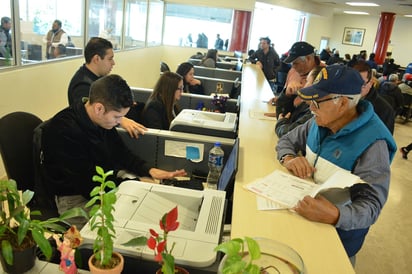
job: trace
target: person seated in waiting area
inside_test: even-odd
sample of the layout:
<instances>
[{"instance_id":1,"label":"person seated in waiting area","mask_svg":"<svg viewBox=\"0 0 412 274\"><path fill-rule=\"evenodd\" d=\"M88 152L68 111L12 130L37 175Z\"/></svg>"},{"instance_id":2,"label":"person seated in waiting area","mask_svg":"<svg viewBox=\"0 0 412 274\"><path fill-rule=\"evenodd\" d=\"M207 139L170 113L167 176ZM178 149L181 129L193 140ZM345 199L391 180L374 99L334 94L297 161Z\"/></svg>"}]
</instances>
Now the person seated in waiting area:
<instances>
[{"instance_id":1,"label":"person seated in waiting area","mask_svg":"<svg viewBox=\"0 0 412 274\"><path fill-rule=\"evenodd\" d=\"M161 75L154 88L152 93L146 103L142 113L142 120L144 125L149 128L168 130L172 121L180 111L177 105L177 101L180 100L183 89L183 78L179 74L171 72L166 72Z\"/></svg>"},{"instance_id":2,"label":"person seated in waiting area","mask_svg":"<svg viewBox=\"0 0 412 274\"><path fill-rule=\"evenodd\" d=\"M57 208L60 214L72 207L84 207L90 198L90 192L97 184L91 180L96 173L95 169L98 165L106 171L113 170L115 175L110 177L118 185L121 181L116 175L121 170L126 170L142 177L151 177L155 179L166 179L187 174L184 169L168 171L148 166L145 161L134 154L126 147L118 133L116 127L129 110L133 103L133 94L126 81L117 75L108 75L97 80L91 84L90 95L87 101L64 109L58 113L45 124L42 133L42 146L44 158L43 169L45 184L55 197ZM74 223L80 230L86 220L82 219Z\"/></svg>"},{"instance_id":3,"label":"person seated in waiting area","mask_svg":"<svg viewBox=\"0 0 412 274\"><path fill-rule=\"evenodd\" d=\"M293 112L289 112L286 114L280 113L277 119L275 128L275 132L279 138L296 127L304 123L308 120L314 116L309 109L309 105L305 102L298 96L294 96L293 104L294 108ZM304 87L311 86L318 74L321 70L323 66L317 66L311 70L306 79L306 83Z\"/></svg>"},{"instance_id":4,"label":"person seated in waiting area","mask_svg":"<svg viewBox=\"0 0 412 274\"><path fill-rule=\"evenodd\" d=\"M215 49L209 49L206 55L202 60L200 64L202 66L214 68L216 68L216 64L218 60L218 51Z\"/></svg>"},{"instance_id":5,"label":"person seated in waiting area","mask_svg":"<svg viewBox=\"0 0 412 274\"><path fill-rule=\"evenodd\" d=\"M195 70L193 64L188 62L183 62L185 63L180 64L177 69L176 72L177 73L183 77L183 88L184 86L183 92L203 95L205 94L204 89L200 80L194 78Z\"/></svg>"},{"instance_id":6,"label":"person seated in waiting area","mask_svg":"<svg viewBox=\"0 0 412 274\"><path fill-rule=\"evenodd\" d=\"M390 74L388 78L388 81L383 82L380 86L380 88L379 92L384 98L391 105L395 112L395 116L401 113L404 103L402 92L398 86L399 80L399 78L397 74Z\"/></svg>"},{"instance_id":7,"label":"person seated in waiting area","mask_svg":"<svg viewBox=\"0 0 412 274\"><path fill-rule=\"evenodd\" d=\"M375 112L387 127L389 131L393 134L394 130L395 118L395 112L392 107L377 91L374 86L374 82L372 74L372 70L366 61L362 60L358 60L353 67L355 70L359 71L361 76L364 81L361 92L362 99L369 101L373 106Z\"/></svg>"},{"instance_id":8,"label":"person seated in waiting area","mask_svg":"<svg viewBox=\"0 0 412 274\"><path fill-rule=\"evenodd\" d=\"M388 130L375 113L371 104L365 100L361 100L361 91L364 81L357 70L348 67L335 65L323 68L318 75L320 79L311 86L299 90L298 95L309 104L314 117L280 138L277 144L277 157L283 166L295 175L301 178L312 178L319 184L323 183L330 175L339 170L357 175L364 183L359 183L347 188L338 190L328 190L314 197L306 196L293 208L296 213L311 221L334 225L348 256L354 264L355 256L362 246L370 226L377 220L388 196L390 180L390 164L397 150L395 141Z\"/></svg>"},{"instance_id":9,"label":"person seated in waiting area","mask_svg":"<svg viewBox=\"0 0 412 274\"><path fill-rule=\"evenodd\" d=\"M102 77L109 74L115 64L113 46L111 42L103 38L97 37L92 37L86 45L84 52L85 62L76 72L73 76L69 84L68 91L68 100L70 107L82 102L83 98L88 98L90 87L93 82ZM126 130L131 137L138 138L139 134L144 134L147 128L133 120L123 116L120 122L120 126ZM132 114L131 118L135 116L134 113L140 111L135 109L141 105L137 104L132 106Z\"/></svg>"}]
</instances>

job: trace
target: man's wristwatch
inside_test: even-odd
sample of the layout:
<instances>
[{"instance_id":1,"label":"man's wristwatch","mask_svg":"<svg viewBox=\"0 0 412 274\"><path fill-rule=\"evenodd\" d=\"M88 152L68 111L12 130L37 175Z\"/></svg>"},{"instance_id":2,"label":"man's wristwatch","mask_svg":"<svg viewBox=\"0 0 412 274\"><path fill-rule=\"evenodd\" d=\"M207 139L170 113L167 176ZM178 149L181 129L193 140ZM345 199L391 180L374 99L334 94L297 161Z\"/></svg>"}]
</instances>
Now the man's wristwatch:
<instances>
[{"instance_id":1,"label":"man's wristwatch","mask_svg":"<svg viewBox=\"0 0 412 274\"><path fill-rule=\"evenodd\" d=\"M293 158L297 157L295 155L291 154L286 154L282 156L279 161L281 165L282 164L283 166L285 159L288 157Z\"/></svg>"}]
</instances>

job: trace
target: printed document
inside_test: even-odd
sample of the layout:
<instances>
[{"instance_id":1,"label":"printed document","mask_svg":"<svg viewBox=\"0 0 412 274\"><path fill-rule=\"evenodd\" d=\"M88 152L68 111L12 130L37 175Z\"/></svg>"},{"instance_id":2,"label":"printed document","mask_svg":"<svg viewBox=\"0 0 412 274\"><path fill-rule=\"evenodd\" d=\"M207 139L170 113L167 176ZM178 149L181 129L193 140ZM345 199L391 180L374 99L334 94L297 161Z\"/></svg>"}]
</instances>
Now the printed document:
<instances>
[{"instance_id":1,"label":"printed document","mask_svg":"<svg viewBox=\"0 0 412 274\"><path fill-rule=\"evenodd\" d=\"M317 184L312 181L302 179L291 174L280 170L275 170L274 172L263 178L258 179L251 183L244 186L247 189L273 202L279 206L279 208L293 208L298 202L300 200L307 195L315 197L320 191L331 188L343 188L351 186L354 184L362 182L359 177L344 170L338 170L322 184Z\"/></svg>"}]
</instances>

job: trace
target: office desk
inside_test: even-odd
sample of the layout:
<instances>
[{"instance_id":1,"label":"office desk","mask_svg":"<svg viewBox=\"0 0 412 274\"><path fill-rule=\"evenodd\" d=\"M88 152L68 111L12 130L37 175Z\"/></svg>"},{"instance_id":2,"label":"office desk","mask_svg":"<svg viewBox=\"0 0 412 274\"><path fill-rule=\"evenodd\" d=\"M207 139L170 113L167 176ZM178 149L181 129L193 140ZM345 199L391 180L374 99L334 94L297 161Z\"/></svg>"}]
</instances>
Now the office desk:
<instances>
[{"instance_id":1,"label":"office desk","mask_svg":"<svg viewBox=\"0 0 412 274\"><path fill-rule=\"evenodd\" d=\"M246 236L270 238L288 245L297 251L304 261L306 273L320 274L325 273L355 273L334 227L329 225L309 221L298 215L287 210L269 211L257 211L256 195L243 189L243 185L268 174L276 169L283 169L276 159L275 146L278 140L274 132L275 121L260 120L249 117L249 110L274 111L274 107L263 102L271 98L273 94L261 70L257 69L255 65L249 64L244 67L242 78L241 110L239 120L239 131L240 145L239 168L236 178L234 194L231 237L242 237Z\"/></svg>"}]
</instances>

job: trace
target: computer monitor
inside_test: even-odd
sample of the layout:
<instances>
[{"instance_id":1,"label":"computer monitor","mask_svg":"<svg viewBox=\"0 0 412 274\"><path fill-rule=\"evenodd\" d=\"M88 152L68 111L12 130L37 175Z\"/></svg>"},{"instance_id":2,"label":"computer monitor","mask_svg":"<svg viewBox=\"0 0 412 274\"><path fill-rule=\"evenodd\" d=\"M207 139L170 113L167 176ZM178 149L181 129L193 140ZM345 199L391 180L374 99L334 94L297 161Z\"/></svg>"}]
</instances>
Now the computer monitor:
<instances>
[{"instance_id":1,"label":"computer monitor","mask_svg":"<svg viewBox=\"0 0 412 274\"><path fill-rule=\"evenodd\" d=\"M226 191L226 197L230 197L232 195L234 186L235 176L237 172L238 166L239 144L239 138L236 138L235 142L233 146L232 150L227 159L219 179L218 184L218 190L221 190Z\"/></svg>"}]
</instances>

